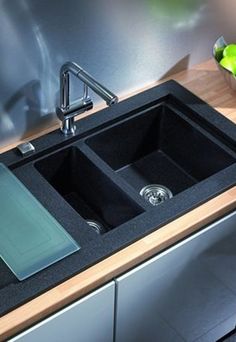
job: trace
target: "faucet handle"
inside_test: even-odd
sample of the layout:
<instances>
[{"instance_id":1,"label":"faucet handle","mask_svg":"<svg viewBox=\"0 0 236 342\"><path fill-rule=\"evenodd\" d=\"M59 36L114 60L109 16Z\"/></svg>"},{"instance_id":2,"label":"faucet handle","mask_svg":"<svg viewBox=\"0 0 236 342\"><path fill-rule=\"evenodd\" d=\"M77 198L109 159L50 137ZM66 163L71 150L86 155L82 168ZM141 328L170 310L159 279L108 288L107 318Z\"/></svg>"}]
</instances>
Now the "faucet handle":
<instances>
[{"instance_id":1,"label":"faucet handle","mask_svg":"<svg viewBox=\"0 0 236 342\"><path fill-rule=\"evenodd\" d=\"M76 116L84 112L93 108L93 104L92 100L88 97L84 98L83 98L79 101L72 105L71 104L69 108L63 108L65 109L58 107L56 109L56 113L59 119L63 122L68 119L74 118Z\"/></svg>"}]
</instances>

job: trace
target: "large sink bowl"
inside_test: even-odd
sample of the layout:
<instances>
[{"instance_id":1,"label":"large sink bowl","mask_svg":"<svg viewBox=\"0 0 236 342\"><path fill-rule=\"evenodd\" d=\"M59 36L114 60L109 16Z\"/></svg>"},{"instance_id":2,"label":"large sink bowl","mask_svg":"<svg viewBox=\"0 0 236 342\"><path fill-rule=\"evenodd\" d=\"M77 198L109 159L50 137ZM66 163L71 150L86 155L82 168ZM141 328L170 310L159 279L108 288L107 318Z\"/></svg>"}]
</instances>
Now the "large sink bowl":
<instances>
[{"instance_id":1,"label":"large sink bowl","mask_svg":"<svg viewBox=\"0 0 236 342\"><path fill-rule=\"evenodd\" d=\"M202 130L200 126L190 119L183 109L180 111L177 106L174 107L167 102L162 104L158 104L106 129L87 140L87 144L114 170L130 184L138 193L145 186L149 184L159 184L169 188L174 195L207 178L234 163L235 158L231 152L210 134Z\"/></svg>"},{"instance_id":2,"label":"large sink bowl","mask_svg":"<svg viewBox=\"0 0 236 342\"><path fill-rule=\"evenodd\" d=\"M66 137L58 130L32 141L36 153L23 157L16 148L1 155L0 161L7 165L18 178L81 246L80 250L25 280L20 282L0 259L0 316L105 258L205 202L236 184L236 129L235 125L177 83L170 81L119 103L112 107L78 121L75 135ZM103 230L95 230L90 221L102 226ZM146 187L155 184L158 188L153 187Z\"/></svg>"}]
</instances>

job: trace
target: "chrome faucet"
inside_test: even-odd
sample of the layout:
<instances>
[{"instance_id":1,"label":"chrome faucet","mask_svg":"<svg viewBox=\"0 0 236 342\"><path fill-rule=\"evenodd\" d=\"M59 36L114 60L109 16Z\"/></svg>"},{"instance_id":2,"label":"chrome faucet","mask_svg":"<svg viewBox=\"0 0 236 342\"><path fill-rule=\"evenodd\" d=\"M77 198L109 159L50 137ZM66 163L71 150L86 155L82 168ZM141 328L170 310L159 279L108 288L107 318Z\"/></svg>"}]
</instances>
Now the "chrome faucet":
<instances>
[{"instance_id":1,"label":"chrome faucet","mask_svg":"<svg viewBox=\"0 0 236 342\"><path fill-rule=\"evenodd\" d=\"M60 72L60 106L56 110L58 118L62 121L61 131L66 135L74 134L76 127L74 123L75 116L93 108L93 103L88 93L89 87L96 93L103 99L104 99L108 106L110 106L118 102L118 97L98 82L78 65L73 62L67 62L61 67ZM84 88L83 95L74 105L70 104L70 73L71 73L81 80L84 84Z\"/></svg>"}]
</instances>

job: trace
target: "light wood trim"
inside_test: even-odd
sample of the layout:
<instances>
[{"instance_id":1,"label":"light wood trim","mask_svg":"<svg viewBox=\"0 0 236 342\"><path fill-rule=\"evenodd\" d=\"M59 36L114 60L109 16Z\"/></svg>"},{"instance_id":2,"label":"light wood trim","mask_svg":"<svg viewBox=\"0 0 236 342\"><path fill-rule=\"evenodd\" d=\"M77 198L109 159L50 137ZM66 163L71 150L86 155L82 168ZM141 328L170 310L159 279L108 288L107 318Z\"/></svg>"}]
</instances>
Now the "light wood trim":
<instances>
[{"instance_id":1,"label":"light wood trim","mask_svg":"<svg viewBox=\"0 0 236 342\"><path fill-rule=\"evenodd\" d=\"M0 339L1 341L33 324L48 315L86 294L143 261L176 242L236 208L236 186L195 209L136 242L81 273L22 306L7 314L0 319Z\"/></svg>"},{"instance_id":2,"label":"light wood trim","mask_svg":"<svg viewBox=\"0 0 236 342\"><path fill-rule=\"evenodd\" d=\"M213 59L212 59L192 67L190 69L171 76L160 81L153 82L141 87L131 90L125 90L122 94L118 94L121 101L129 97L151 88L169 79L174 79L211 105L217 110L234 122L236 123L236 92L232 91L225 82L222 76L218 70ZM32 140L59 128L59 123L54 122L46 129L42 130L36 134L28 136L27 138L1 148L0 153L4 152L13 148L26 140ZM103 101L88 113L83 114L75 119L79 120L86 116L90 115L106 107Z\"/></svg>"}]
</instances>

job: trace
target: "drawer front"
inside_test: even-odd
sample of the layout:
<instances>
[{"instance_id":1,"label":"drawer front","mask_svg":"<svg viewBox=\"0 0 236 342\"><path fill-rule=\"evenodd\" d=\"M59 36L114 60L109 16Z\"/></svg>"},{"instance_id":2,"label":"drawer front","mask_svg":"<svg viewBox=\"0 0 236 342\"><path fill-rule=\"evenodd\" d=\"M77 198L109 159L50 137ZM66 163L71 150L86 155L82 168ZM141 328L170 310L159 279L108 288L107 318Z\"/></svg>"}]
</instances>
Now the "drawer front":
<instances>
[{"instance_id":1,"label":"drawer front","mask_svg":"<svg viewBox=\"0 0 236 342\"><path fill-rule=\"evenodd\" d=\"M115 287L113 282L110 283L97 290L85 297L62 310L46 319L24 332L9 341L26 342L55 342L67 342L94 342L111 342L113 338L114 310Z\"/></svg>"}]
</instances>

